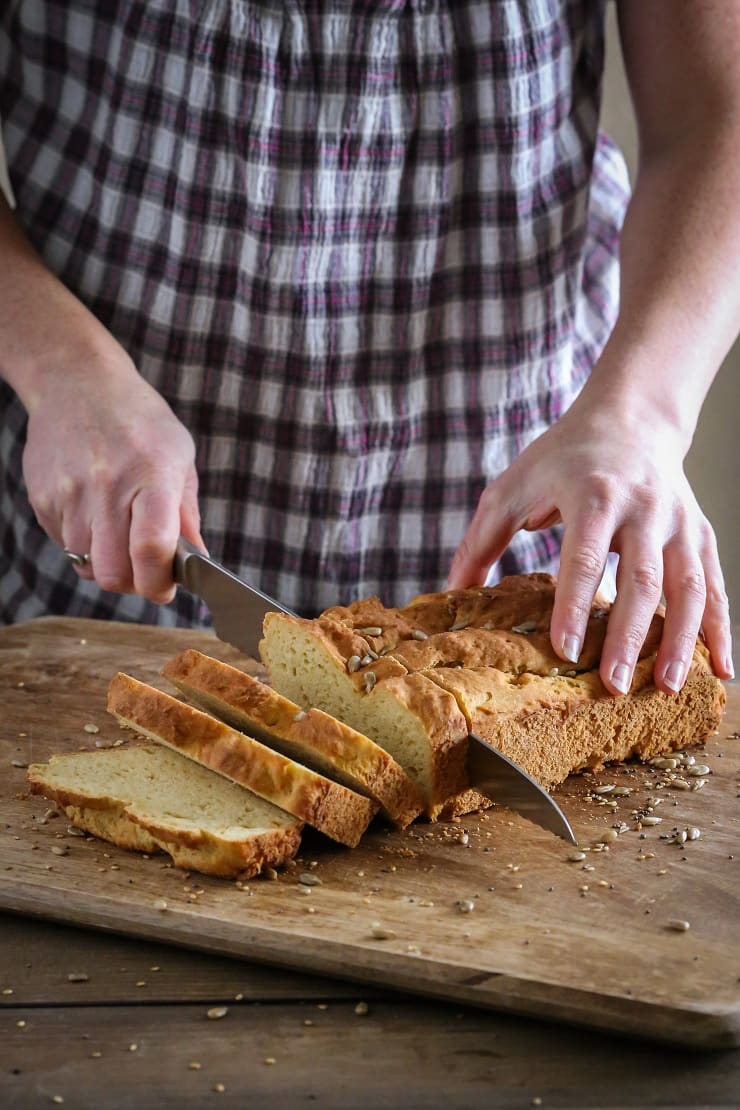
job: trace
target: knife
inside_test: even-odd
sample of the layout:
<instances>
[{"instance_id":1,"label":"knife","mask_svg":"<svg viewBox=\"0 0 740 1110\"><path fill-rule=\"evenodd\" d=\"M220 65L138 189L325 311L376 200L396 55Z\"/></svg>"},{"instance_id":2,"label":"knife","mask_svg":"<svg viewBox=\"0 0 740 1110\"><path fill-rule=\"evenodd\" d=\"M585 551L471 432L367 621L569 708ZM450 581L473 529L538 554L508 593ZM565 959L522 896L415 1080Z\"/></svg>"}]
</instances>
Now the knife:
<instances>
[{"instance_id":1,"label":"knife","mask_svg":"<svg viewBox=\"0 0 740 1110\"><path fill-rule=\"evenodd\" d=\"M216 633L221 640L232 644L251 657L259 659L258 648L265 614L270 611L279 611L292 616L297 615L275 599L251 586L224 568L181 536L178 541L173 567L174 581L204 600L210 611ZM470 733L467 768L470 785L495 802L507 807L574 844L576 840L569 823L556 802L523 768L475 735Z\"/></svg>"},{"instance_id":2,"label":"knife","mask_svg":"<svg viewBox=\"0 0 740 1110\"><path fill-rule=\"evenodd\" d=\"M263 619L267 612L277 610L292 616L297 615L275 599L244 582L181 536L177 545L173 567L174 581L205 601L210 611L216 633L220 639L235 646L252 658L259 658L258 647L262 634Z\"/></svg>"},{"instance_id":3,"label":"knife","mask_svg":"<svg viewBox=\"0 0 740 1110\"><path fill-rule=\"evenodd\" d=\"M476 789L494 802L506 807L575 845L577 841L570 824L562 810L549 793L519 765L476 735L470 732L468 740L467 773L470 787Z\"/></svg>"}]
</instances>

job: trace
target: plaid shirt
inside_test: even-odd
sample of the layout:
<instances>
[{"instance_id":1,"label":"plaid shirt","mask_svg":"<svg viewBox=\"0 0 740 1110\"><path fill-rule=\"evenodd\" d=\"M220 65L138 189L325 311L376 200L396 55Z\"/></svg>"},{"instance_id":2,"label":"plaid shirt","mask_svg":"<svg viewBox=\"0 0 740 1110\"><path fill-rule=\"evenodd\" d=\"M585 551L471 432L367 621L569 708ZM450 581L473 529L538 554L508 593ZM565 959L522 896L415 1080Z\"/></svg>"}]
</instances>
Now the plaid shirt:
<instances>
[{"instance_id":1,"label":"plaid shirt","mask_svg":"<svg viewBox=\"0 0 740 1110\"><path fill-rule=\"evenodd\" d=\"M598 129L605 5L593 0L107 0L14 0L0 14L0 115L19 219L48 265L107 326L196 439L204 538L214 557L302 613L377 592L390 605L439 587L484 486L564 412L582 386L614 323L617 299L617 242L628 190L622 159ZM26 415L11 390L1 387L0 620L13 621L51 612L170 623L207 622L206 610L185 594L168 607L106 593L78 577L34 521L20 472ZM558 529L518 535L491 575L555 566Z\"/></svg>"}]
</instances>

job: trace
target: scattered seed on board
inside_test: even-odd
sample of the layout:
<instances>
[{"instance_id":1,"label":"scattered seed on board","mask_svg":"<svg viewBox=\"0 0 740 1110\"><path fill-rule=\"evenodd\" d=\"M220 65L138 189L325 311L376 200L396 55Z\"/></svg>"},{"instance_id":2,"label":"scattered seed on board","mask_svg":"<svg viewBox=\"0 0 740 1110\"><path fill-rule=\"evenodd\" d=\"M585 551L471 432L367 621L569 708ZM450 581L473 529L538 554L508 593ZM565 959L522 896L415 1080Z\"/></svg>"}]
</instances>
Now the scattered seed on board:
<instances>
[{"instance_id":1,"label":"scattered seed on board","mask_svg":"<svg viewBox=\"0 0 740 1110\"><path fill-rule=\"evenodd\" d=\"M593 788L593 793L598 795L602 795L610 793L615 789L615 784L604 784Z\"/></svg>"},{"instance_id":2,"label":"scattered seed on board","mask_svg":"<svg viewBox=\"0 0 740 1110\"><path fill-rule=\"evenodd\" d=\"M691 787L692 791L696 791L702 788L706 785L707 779L705 778L697 778L692 782Z\"/></svg>"},{"instance_id":3,"label":"scattered seed on board","mask_svg":"<svg viewBox=\"0 0 740 1110\"><path fill-rule=\"evenodd\" d=\"M52 845L50 850L52 854L59 856L66 856L70 850L67 847L59 845Z\"/></svg>"},{"instance_id":4,"label":"scattered seed on board","mask_svg":"<svg viewBox=\"0 0 740 1110\"><path fill-rule=\"evenodd\" d=\"M228 1013L228 1007L224 1006L217 1007L213 1007L207 1010L207 1018L211 1020L216 1020L224 1018Z\"/></svg>"},{"instance_id":5,"label":"scattered seed on board","mask_svg":"<svg viewBox=\"0 0 740 1110\"><path fill-rule=\"evenodd\" d=\"M630 787L620 786L615 786L614 790L611 792L613 796L617 796L626 797L632 793L632 789Z\"/></svg>"},{"instance_id":6,"label":"scattered seed on board","mask_svg":"<svg viewBox=\"0 0 740 1110\"><path fill-rule=\"evenodd\" d=\"M369 1007L367 1002L363 1001L359 1001L354 1008L354 1013L359 1016L366 1016L369 1012Z\"/></svg>"},{"instance_id":7,"label":"scattered seed on board","mask_svg":"<svg viewBox=\"0 0 740 1110\"><path fill-rule=\"evenodd\" d=\"M691 787L690 783L685 779L678 777L669 782L668 784L670 788L683 791L689 790Z\"/></svg>"},{"instance_id":8,"label":"scattered seed on board","mask_svg":"<svg viewBox=\"0 0 740 1110\"><path fill-rule=\"evenodd\" d=\"M698 840L701 836L701 829L695 826L687 827L687 839L691 841Z\"/></svg>"},{"instance_id":9,"label":"scattered seed on board","mask_svg":"<svg viewBox=\"0 0 740 1110\"><path fill-rule=\"evenodd\" d=\"M83 730L87 733L92 734L96 734L100 732L99 726L93 723L87 723L83 725Z\"/></svg>"},{"instance_id":10,"label":"scattered seed on board","mask_svg":"<svg viewBox=\"0 0 740 1110\"><path fill-rule=\"evenodd\" d=\"M581 851L577 851L569 854L567 858L571 862L583 862L586 858L586 853Z\"/></svg>"},{"instance_id":11,"label":"scattered seed on board","mask_svg":"<svg viewBox=\"0 0 740 1110\"><path fill-rule=\"evenodd\" d=\"M686 768L686 774L691 777L702 777L711 773L711 769L708 765L695 763L693 765Z\"/></svg>"},{"instance_id":12,"label":"scattered seed on board","mask_svg":"<svg viewBox=\"0 0 740 1110\"><path fill-rule=\"evenodd\" d=\"M322 881L318 875L310 873L301 873L298 878L300 883L306 886L322 885Z\"/></svg>"},{"instance_id":13,"label":"scattered seed on board","mask_svg":"<svg viewBox=\"0 0 740 1110\"><path fill-rule=\"evenodd\" d=\"M154 908L159 911L162 912L166 911L168 907L168 904L166 900L162 898L155 900L154 904Z\"/></svg>"},{"instance_id":14,"label":"scattered seed on board","mask_svg":"<svg viewBox=\"0 0 740 1110\"><path fill-rule=\"evenodd\" d=\"M643 825L648 827L655 826L661 823L663 819L657 816L647 815L639 818L639 822Z\"/></svg>"},{"instance_id":15,"label":"scattered seed on board","mask_svg":"<svg viewBox=\"0 0 740 1110\"><path fill-rule=\"evenodd\" d=\"M80 982L85 982L89 981L89 977L87 973L83 972L73 972L68 974L67 978L69 982L75 983Z\"/></svg>"},{"instance_id":16,"label":"scattered seed on board","mask_svg":"<svg viewBox=\"0 0 740 1110\"><path fill-rule=\"evenodd\" d=\"M601 836L601 841L605 843L611 843L617 840L619 835L616 829L608 828L603 833Z\"/></svg>"},{"instance_id":17,"label":"scattered seed on board","mask_svg":"<svg viewBox=\"0 0 740 1110\"><path fill-rule=\"evenodd\" d=\"M396 935L395 931L385 928L378 922L373 922L370 931L373 939L381 940L394 939Z\"/></svg>"},{"instance_id":18,"label":"scattered seed on board","mask_svg":"<svg viewBox=\"0 0 740 1110\"><path fill-rule=\"evenodd\" d=\"M461 899L456 904L458 911L461 913L467 914L473 912L475 908L475 902L471 899Z\"/></svg>"},{"instance_id":19,"label":"scattered seed on board","mask_svg":"<svg viewBox=\"0 0 740 1110\"><path fill-rule=\"evenodd\" d=\"M11 760L11 765L15 767L20 769L27 768L28 764L24 761L16 759Z\"/></svg>"},{"instance_id":20,"label":"scattered seed on board","mask_svg":"<svg viewBox=\"0 0 740 1110\"><path fill-rule=\"evenodd\" d=\"M667 922L667 928L668 928L674 931L685 932L690 929L690 924L688 920L678 919L672 919Z\"/></svg>"},{"instance_id":21,"label":"scattered seed on board","mask_svg":"<svg viewBox=\"0 0 740 1110\"><path fill-rule=\"evenodd\" d=\"M678 760L671 757L659 757L650 760L650 765L665 770L674 770L678 765Z\"/></svg>"}]
</instances>

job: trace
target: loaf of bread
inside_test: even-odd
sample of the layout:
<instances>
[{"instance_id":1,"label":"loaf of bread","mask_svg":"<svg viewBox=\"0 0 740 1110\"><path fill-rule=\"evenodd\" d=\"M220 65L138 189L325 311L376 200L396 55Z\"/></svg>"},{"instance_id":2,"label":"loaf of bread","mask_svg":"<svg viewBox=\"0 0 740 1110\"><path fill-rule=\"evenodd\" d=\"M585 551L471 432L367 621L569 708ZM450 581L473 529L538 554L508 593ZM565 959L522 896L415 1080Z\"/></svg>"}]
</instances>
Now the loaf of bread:
<instances>
[{"instance_id":1,"label":"loaf of bread","mask_svg":"<svg viewBox=\"0 0 740 1110\"><path fill-rule=\"evenodd\" d=\"M359 732L316 708L304 710L253 676L190 648L180 653L166 664L162 672L185 696L216 717L267 745L360 793L375 800L388 818L400 828L406 827L423 810L423 800L418 789L398 763L383 749Z\"/></svg>"},{"instance_id":2,"label":"loaf of bread","mask_svg":"<svg viewBox=\"0 0 740 1110\"><path fill-rule=\"evenodd\" d=\"M563 781L570 773L633 757L644 759L700 741L718 727L725 701L724 689L713 673L705 647L697 643L686 684L680 693L667 696L652 685L652 669L662 630L662 615L654 617L628 696L613 697L600 682L598 668L610 604L597 597L593 605L582 652L577 665L565 663L554 653L548 635L556 581L549 575L510 576L494 587L479 587L420 596L404 609L390 609L374 598L327 610L313 621L270 612L266 617L260 651L275 689L304 708L316 706L366 734L397 760L421 790L427 814L433 819L477 808L483 800L470 789L466 776L467 735L474 731L548 787Z\"/></svg>"},{"instance_id":3,"label":"loaf of bread","mask_svg":"<svg viewBox=\"0 0 740 1110\"><path fill-rule=\"evenodd\" d=\"M75 826L124 848L148 852L165 851L178 866L224 877L253 877L269 866L278 868L297 853L304 823L249 791L160 745L123 747L52 756L48 763L30 765L26 775L32 791L58 803Z\"/></svg>"},{"instance_id":4,"label":"loaf of bread","mask_svg":"<svg viewBox=\"0 0 740 1110\"><path fill-rule=\"evenodd\" d=\"M351 847L356 845L379 808L377 803L287 757L176 698L120 672L110 682L108 694L108 710L123 724L149 739L168 746L239 784L341 843Z\"/></svg>"}]
</instances>

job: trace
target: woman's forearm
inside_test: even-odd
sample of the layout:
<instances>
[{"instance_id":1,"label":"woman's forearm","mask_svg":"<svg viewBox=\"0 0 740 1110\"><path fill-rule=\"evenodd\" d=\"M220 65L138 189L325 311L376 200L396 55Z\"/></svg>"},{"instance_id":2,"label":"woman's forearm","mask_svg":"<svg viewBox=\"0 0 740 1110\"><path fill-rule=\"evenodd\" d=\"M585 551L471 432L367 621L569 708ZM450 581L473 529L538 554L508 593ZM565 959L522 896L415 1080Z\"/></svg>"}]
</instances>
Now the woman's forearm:
<instances>
[{"instance_id":1,"label":"woman's forearm","mask_svg":"<svg viewBox=\"0 0 740 1110\"><path fill-rule=\"evenodd\" d=\"M704 133L687 136L643 160L624 226L621 249L621 302L618 323L587 388L643 421L647 411L678 433L688 451L702 403L717 371L737 335L740 318L740 158L740 113L737 118L714 122Z\"/></svg>"},{"instance_id":2,"label":"woman's forearm","mask_svg":"<svg viewBox=\"0 0 740 1110\"><path fill-rule=\"evenodd\" d=\"M5 199L0 194L0 374L16 392L27 411L32 412L53 376L58 377L62 366L66 375L85 375L100 350L117 346L113 338L94 316L45 265L23 233ZM119 348L119 358L107 362L109 373L135 374L134 367Z\"/></svg>"}]
</instances>

